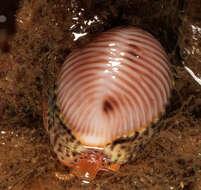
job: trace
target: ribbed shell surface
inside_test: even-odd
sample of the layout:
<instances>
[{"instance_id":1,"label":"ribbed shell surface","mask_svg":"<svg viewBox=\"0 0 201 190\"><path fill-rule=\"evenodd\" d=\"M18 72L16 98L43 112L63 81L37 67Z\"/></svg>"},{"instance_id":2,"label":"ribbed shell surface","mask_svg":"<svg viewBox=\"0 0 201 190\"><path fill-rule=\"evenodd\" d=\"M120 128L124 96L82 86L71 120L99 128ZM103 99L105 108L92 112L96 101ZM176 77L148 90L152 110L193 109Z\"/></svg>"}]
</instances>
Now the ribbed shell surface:
<instances>
[{"instance_id":1,"label":"ribbed shell surface","mask_svg":"<svg viewBox=\"0 0 201 190\"><path fill-rule=\"evenodd\" d=\"M172 79L168 63L168 58L160 43L150 34L140 29L133 27L127 28L117 28L104 32L97 37L90 43L81 49L77 49L68 56L61 69L57 82L57 102L66 125L72 132L76 138L80 140L82 144L89 146L97 146L102 147L106 144L120 137L148 127L151 122L158 118L160 113L164 111L169 99Z\"/></svg>"}]
</instances>

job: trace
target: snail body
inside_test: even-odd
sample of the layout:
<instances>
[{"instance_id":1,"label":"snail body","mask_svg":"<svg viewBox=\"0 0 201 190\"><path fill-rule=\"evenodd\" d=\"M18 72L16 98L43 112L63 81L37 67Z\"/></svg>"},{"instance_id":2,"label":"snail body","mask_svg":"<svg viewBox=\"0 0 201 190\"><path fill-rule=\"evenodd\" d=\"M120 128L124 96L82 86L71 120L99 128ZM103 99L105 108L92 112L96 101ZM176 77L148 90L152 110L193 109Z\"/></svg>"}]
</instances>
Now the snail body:
<instances>
[{"instance_id":1,"label":"snail body","mask_svg":"<svg viewBox=\"0 0 201 190\"><path fill-rule=\"evenodd\" d=\"M172 78L169 66L168 57L159 42L150 34L138 28L132 27L126 28L117 28L104 32L98 36L83 48L75 50L68 56L61 69L55 87L50 93L47 105L44 112L44 124L50 136L51 143L60 161L71 168L73 174L83 179L93 179L99 170L105 169L114 170L118 170L119 166L133 159L141 145L145 144L154 131L153 123L157 121L163 113L170 97L172 84Z\"/></svg>"}]
</instances>

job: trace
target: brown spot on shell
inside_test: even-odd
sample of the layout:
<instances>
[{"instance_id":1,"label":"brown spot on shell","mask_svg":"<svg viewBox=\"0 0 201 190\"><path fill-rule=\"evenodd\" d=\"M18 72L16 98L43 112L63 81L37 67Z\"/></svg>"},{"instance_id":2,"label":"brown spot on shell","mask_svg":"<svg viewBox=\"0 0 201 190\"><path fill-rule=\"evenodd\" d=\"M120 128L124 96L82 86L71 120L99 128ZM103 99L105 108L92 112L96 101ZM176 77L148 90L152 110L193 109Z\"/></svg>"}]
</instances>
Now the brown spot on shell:
<instances>
[{"instance_id":1,"label":"brown spot on shell","mask_svg":"<svg viewBox=\"0 0 201 190\"><path fill-rule=\"evenodd\" d=\"M109 104L111 103L106 100L103 104L103 109L105 113L107 113L113 110L113 108L111 104Z\"/></svg>"},{"instance_id":2,"label":"brown spot on shell","mask_svg":"<svg viewBox=\"0 0 201 190\"><path fill-rule=\"evenodd\" d=\"M116 109L118 109L118 103L114 98L110 97L106 97L104 101L103 102L103 109L104 113L109 114L107 113L112 112Z\"/></svg>"}]
</instances>

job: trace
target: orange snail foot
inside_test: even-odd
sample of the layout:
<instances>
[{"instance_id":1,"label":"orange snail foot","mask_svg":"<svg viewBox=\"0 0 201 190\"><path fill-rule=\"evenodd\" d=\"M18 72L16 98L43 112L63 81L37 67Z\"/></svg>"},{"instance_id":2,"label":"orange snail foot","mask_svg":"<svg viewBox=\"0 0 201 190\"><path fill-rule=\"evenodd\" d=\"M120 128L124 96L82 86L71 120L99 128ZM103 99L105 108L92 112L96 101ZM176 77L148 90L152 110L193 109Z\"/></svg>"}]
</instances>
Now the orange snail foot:
<instances>
[{"instance_id":1,"label":"orange snail foot","mask_svg":"<svg viewBox=\"0 0 201 190\"><path fill-rule=\"evenodd\" d=\"M63 160L59 160L61 159L58 160L64 165L72 169L74 166L71 164Z\"/></svg>"},{"instance_id":2,"label":"orange snail foot","mask_svg":"<svg viewBox=\"0 0 201 190\"><path fill-rule=\"evenodd\" d=\"M82 180L86 181L90 181L94 179L99 171L104 170L109 170L116 171L118 170L120 166L117 164L110 165L108 164L106 159L105 159L104 155L100 154L96 152L92 152L88 153L83 153L80 155L79 156L78 162L75 163L74 166L73 166L67 162L63 161L60 162L72 169L72 171L71 173L66 175L64 178L62 174L62 179L68 178L66 179L68 180L73 178L72 176L77 177Z\"/></svg>"},{"instance_id":3,"label":"orange snail foot","mask_svg":"<svg viewBox=\"0 0 201 190\"><path fill-rule=\"evenodd\" d=\"M108 165L107 164L106 169L114 171L118 171L120 167L120 165L118 164L111 164L113 165Z\"/></svg>"}]
</instances>

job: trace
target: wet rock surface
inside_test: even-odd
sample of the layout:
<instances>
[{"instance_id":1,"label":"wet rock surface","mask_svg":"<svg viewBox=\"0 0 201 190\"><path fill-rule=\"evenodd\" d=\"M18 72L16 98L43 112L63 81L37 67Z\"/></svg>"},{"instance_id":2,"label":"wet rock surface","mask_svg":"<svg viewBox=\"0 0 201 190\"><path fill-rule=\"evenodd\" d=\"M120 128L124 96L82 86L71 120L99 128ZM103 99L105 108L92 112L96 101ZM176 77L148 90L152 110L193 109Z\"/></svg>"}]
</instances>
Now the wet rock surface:
<instances>
[{"instance_id":1,"label":"wet rock surface","mask_svg":"<svg viewBox=\"0 0 201 190\"><path fill-rule=\"evenodd\" d=\"M179 40L180 54L183 61L182 62L185 67L185 68L194 79L195 81L201 85L201 13L200 15L201 4L199 1L191 0L192 1L187 1L184 5L184 10L182 14L181 15L182 20L182 24L179 30L180 31Z\"/></svg>"},{"instance_id":2,"label":"wet rock surface","mask_svg":"<svg viewBox=\"0 0 201 190\"><path fill-rule=\"evenodd\" d=\"M164 1L160 0L147 0L139 1L119 0L118 2L102 0L98 1L92 0L85 1L77 0L57 0L53 1L45 0L20 0L15 18L15 32L8 38L9 51L1 51L0 58L0 174L0 189L24 190L29 189L34 190L53 189L57 190L72 189L95 189L99 190L116 189L146 189L197 190L201 189L201 91L199 80L195 80L195 76L200 79L201 70L200 66L201 54L201 19L200 14L201 2L194 0L187 1L177 0ZM118 26L130 26L138 26L145 29L151 33L162 43L170 58L175 84L172 97L164 118L157 124L160 131L154 135L150 142L140 152L135 160L121 167L119 173L102 172L89 184L83 184L77 179L70 181L60 181L55 176L56 171L68 172L68 169L61 165L52 151L49 140L42 123L42 103L46 99L48 89L54 82L59 69L66 57L74 48L85 46L93 37L106 30ZM7 30L6 25L2 25L1 29ZM6 22L9 22L9 15ZM187 68L191 70L191 74Z\"/></svg>"}]
</instances>

